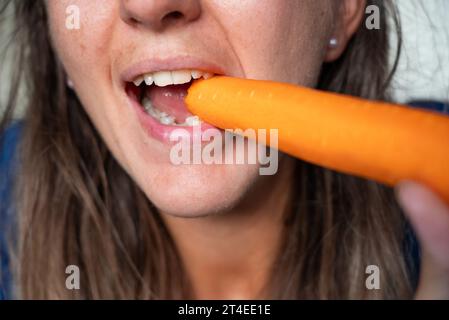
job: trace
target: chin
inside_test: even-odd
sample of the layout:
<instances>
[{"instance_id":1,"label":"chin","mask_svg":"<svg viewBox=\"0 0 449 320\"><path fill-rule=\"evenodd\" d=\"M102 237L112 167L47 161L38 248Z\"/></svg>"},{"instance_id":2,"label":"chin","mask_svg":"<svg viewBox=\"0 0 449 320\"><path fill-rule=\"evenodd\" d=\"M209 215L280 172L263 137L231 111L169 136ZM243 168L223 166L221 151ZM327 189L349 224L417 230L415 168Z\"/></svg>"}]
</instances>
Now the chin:
<instances>
[{"instance_id":1,"label":"chin","mask_svg":"<svg viewBox=\"0 0 449 320\"><path fill-rule=\"evenodd\" d=\"M172 216L190 218L214 215L230 210L238 205L251 188L259 178L259 166L255 165L184 165L182 166L171 166L160 171L155 169L158 173L155 176L149 177L144 182L137 179L140 186L149 199L160 212Z\"/></svg>"}]
</instances>

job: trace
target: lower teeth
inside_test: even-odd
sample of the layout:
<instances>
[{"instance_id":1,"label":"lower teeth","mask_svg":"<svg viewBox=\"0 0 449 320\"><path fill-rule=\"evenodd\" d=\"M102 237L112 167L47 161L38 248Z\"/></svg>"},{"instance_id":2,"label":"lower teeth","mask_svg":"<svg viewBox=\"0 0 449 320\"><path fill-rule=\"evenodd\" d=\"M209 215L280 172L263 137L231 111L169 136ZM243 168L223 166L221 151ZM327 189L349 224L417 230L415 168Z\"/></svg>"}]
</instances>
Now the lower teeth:
<instances>
[{"instance_id":1,"label":"lower teeth","mask_svg":"<svg viewBox=\"0 0 449 320\"><path fill-rule=\"evenodd\" d=\"M146 97L142 99L142 104L146 112L162 124L167 125L190 126L199 126L202 122L198 116L191 116L186 118L184 122L180 124L175 122L175 117L172 116L155 108L152 104L149 98Z\"/></svg>"}]
</instances>

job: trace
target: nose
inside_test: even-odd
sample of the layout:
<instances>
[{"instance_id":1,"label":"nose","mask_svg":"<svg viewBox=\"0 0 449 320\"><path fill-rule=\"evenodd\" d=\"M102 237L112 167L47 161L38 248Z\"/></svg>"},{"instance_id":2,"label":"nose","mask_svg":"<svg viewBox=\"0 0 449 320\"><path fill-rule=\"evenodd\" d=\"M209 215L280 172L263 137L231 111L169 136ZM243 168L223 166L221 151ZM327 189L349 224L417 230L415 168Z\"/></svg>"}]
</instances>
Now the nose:
<instances>
[{"instance_id":1,"label":"nose","mask_svg":"<svg viewBox=\"0 0 449 320\"><path fill-rule=\"evenodd\" d=\"M201 14L201 9L200 0L120 0L120 15L122 20L128 24L144 26L158 31L173 25L177 25L186 24L197 19Z\"/></svg>"}]
</instances>

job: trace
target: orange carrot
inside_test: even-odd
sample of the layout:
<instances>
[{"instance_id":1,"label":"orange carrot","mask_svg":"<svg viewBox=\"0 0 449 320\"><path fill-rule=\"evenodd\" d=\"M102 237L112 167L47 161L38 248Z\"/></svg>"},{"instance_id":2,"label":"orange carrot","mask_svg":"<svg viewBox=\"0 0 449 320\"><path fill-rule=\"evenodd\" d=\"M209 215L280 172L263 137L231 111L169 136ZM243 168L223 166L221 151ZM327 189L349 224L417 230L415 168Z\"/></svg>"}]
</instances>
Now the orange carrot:
<instances>
[{"instance_id":1,"label":"orange carrot","mask_svg":"<svg viewBox=\"0 0 449 320\"><path fill-rule=\"evenodd\" d=\"M225 77L216 77L194 83L189 90L186 100L189 110L205 121L223 129L278 129L280 150L297 158L338 171L374 180L392 186L402 180L412 180L425 184L430 187L449 203L449 117L433 112L387 103L377 102L290 85L268 81L250 80Z\"/></svg>"}]
</instances>

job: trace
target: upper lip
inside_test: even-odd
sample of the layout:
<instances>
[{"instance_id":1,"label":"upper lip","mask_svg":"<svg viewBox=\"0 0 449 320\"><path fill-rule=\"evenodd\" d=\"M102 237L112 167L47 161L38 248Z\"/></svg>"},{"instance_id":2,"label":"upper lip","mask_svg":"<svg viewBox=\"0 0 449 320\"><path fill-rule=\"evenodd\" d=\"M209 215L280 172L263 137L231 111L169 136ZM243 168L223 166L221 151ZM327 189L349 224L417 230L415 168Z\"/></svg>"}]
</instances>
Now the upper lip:
<instances>
[{"instance_id":1,"label":"upper lip","mask_svg":"<svg viewBox=\"0 0 449 320\"><path fill-rule=\"evenodd\" d=\"M176 58L164 59L150 59L141 61L134 64L127 68L121 75L122 80L125 82L131 82L140 76L146 74L160 71L191 70L198 70L215 74L224 75L225 73L220 66L216 65L215 63L206 61L192 57L174 57Z\"/></svg>"}]
</instances>

